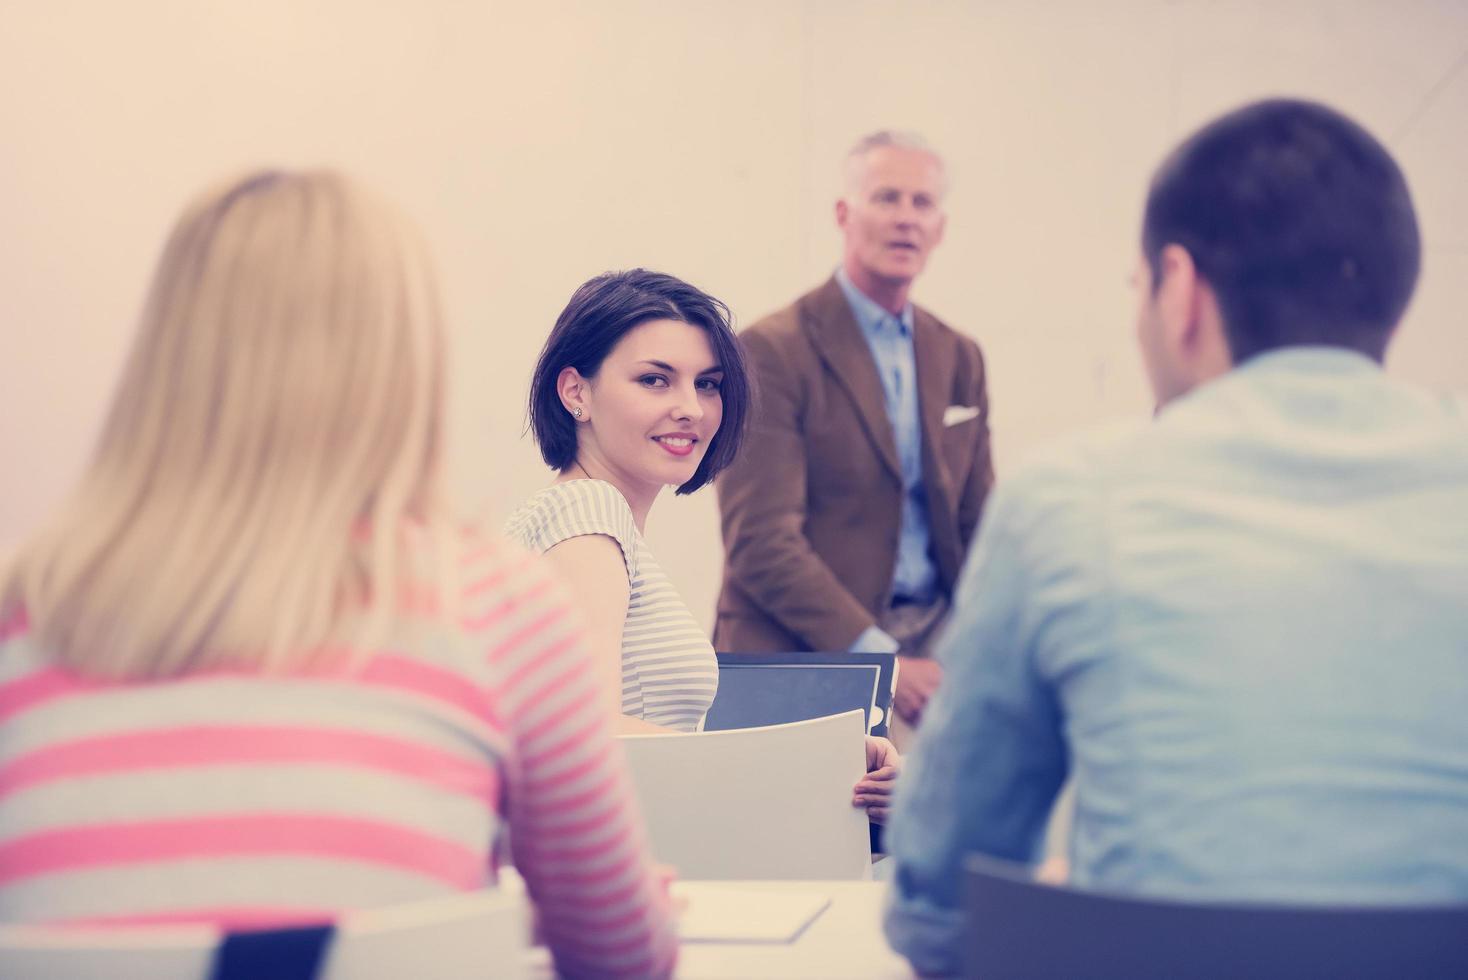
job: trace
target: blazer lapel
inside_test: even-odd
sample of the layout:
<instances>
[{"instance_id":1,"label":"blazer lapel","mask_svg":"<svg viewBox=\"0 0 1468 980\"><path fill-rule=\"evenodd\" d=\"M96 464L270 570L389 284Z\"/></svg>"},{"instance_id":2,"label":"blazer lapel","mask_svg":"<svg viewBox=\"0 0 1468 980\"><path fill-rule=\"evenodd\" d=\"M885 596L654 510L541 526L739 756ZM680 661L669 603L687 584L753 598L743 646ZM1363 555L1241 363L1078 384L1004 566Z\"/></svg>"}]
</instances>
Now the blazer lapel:
<instances>
[{"instance_id":1,"label":"blazer lapel","mask_svg":"<svg viewBox=\"0 0 1468 980\"><path fill-rule=\"evenodd\" d=\"M935 553L938 559L942 578L950 586L957 576L961 552L953 546L958 536L954 505L957 495L943 450L943 415L951 400L955 362L950 342L928 314L915 308L914 321L914 347L922 442L923 469L928 501L928 518Z\"/></svg>"},{"instance_id":2,"label":"blazer lapel","mask_svg":"<svg viewBox=\"0 0 1468 980\"><path fill-rule=\"evenodd\" d=\"M943 427L942 420L953 386L953 360L945 337L927 314L920 310L914 310L914 351L924 456L925 480L930 480L933 473L942 473L942 483L948 483L948 474L940 450Z\"/></svg>"},{"instance_id":3,"label":"blazer lapel","mask_svg":"<svg viewBox=\"0 0 1468 980\"><path fill-rule=\"evenodd\" d=\"M805 322L815 348L831 370L833 377L850 398L877 453L900 485L902 478L892 425L885 408L885 394L871 351L836 280L834 276L810 296L806 309ZM919 364L919 386L921 391L922 368Z\"/></svg>"}]
</instances>

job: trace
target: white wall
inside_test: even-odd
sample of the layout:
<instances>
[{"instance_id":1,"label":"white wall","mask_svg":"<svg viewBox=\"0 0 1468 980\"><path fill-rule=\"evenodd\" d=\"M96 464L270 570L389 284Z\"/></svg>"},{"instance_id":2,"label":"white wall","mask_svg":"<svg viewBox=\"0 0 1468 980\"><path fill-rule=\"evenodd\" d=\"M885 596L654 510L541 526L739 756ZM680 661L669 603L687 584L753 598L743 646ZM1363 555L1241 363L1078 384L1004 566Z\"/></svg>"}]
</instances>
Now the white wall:
<instances>
[{"instance_id":1,"label":"white wall","mask_svg":"<svg viewBox=\"0 0 1468 980\"><path fill-rule=\"evenodd\" d=\"M839 249L830 214L839 157L856 134L884 125L919 129L946 154L954 177L948 236L915 295L980 342L990 358L1000 472L1032 443L1100 417L1146 410L1148 400L1132 345L1129 273L1145 179L1164 151L1218 111L1263 94L1301 94L1331 101L1383 136L1401 159L1416 193L1427 237L1426 273L1389 367L1433 386L1468 388L1468 186L1468 2L1108 0L1104 2L573 2L518 4L423 0L31 2L0 0L0 459L0 547L27 534L76 475L104 406L160 239L185 198L219 176L261 163L339 165L375 183L420 218L437 248L455 330L455 481L467 506L498 519L549 477L522 431L526 375L555 315L576 284L603 269L641 264L683 276L727 300L745 323L785 302L830 272ZM653 546L704 623L709 625L722 561L713 496L708 493L660 502L648 529Z\"/></svg>"}]
</instances>

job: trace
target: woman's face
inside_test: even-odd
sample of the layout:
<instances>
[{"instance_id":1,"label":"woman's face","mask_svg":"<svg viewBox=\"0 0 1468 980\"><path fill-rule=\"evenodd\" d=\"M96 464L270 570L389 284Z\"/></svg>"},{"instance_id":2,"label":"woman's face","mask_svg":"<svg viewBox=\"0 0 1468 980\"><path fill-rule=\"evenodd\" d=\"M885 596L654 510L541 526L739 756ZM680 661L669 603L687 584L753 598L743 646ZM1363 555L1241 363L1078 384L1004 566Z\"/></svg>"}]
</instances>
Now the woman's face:
<instances>
[{"instance_id":1,"label":"woman's face","mask_svg":"<svg viewBox=\"0 0 1468 980\"><path fill-rule=\"evenodd\" d=\"M686 483L697 470L722 421L722 368L717 362L706 331L688 323L663 319L644 322L626 333L607 355L594 378L583 381L584 420L578 427L581 459L593 462L625 492L655 494L662 486Z\"/></svg>"}]
</instances>

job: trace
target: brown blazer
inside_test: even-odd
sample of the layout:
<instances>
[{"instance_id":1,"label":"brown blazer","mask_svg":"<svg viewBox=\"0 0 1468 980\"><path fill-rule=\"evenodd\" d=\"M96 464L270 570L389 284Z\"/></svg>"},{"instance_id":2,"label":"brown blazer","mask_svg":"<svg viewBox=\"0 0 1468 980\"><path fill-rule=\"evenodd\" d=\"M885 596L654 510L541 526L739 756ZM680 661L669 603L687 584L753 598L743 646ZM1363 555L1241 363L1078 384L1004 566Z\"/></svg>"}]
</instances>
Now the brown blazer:
<instances>
[{"instance_id":1,"label":"brown blazer","mask_svg":"<svg viewBox=\"0 0 1468 980\"><path fill-rule=\"evenodd\" d=\"M743 457L717 479L726 561L713 641L717 651L734 652L836 651L847 649L889 604L900 528L902 485L896 445L875 360L835 278L743 331L740 336L756 383L756 410ZM950 596L993 480L984 366L978 345L918 307L914 318L914 344L922 435L922 456L933 552L942 588ZM945 410L953 406L979 409L975 417L944 426Z\"/></svg>"}]
</instances>

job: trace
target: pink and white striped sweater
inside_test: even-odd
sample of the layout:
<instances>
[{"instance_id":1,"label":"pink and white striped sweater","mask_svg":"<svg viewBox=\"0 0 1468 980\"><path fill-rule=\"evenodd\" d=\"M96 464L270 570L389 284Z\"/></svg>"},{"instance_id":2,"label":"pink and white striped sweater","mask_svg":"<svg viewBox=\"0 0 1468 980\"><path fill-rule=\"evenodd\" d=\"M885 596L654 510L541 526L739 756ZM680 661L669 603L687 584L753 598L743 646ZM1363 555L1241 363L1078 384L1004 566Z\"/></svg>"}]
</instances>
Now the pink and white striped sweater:
<instances>
[{"instance_id":1,"label":"pink and white striped sweater","mask_svg":"<svg viewBox=\"0 0 1468 980\"><path fill-rule=\"evenodd\" d=\"M479 542L466 549L462 630L403 623L358 671L313 669L281 677L215 672L162 682L97 683L60 671L33 644L23 611L0 623L0 921L135 925L190 922L246 927L326 921L341 910L389 904L494 885L497 841L508 822L516 865L535 899L543 932L562 974L649 976L669 973L677 952L671 913L653 874L631 787L576 620L543 562L508 544Z\"/></svg>"}]
</instances>

